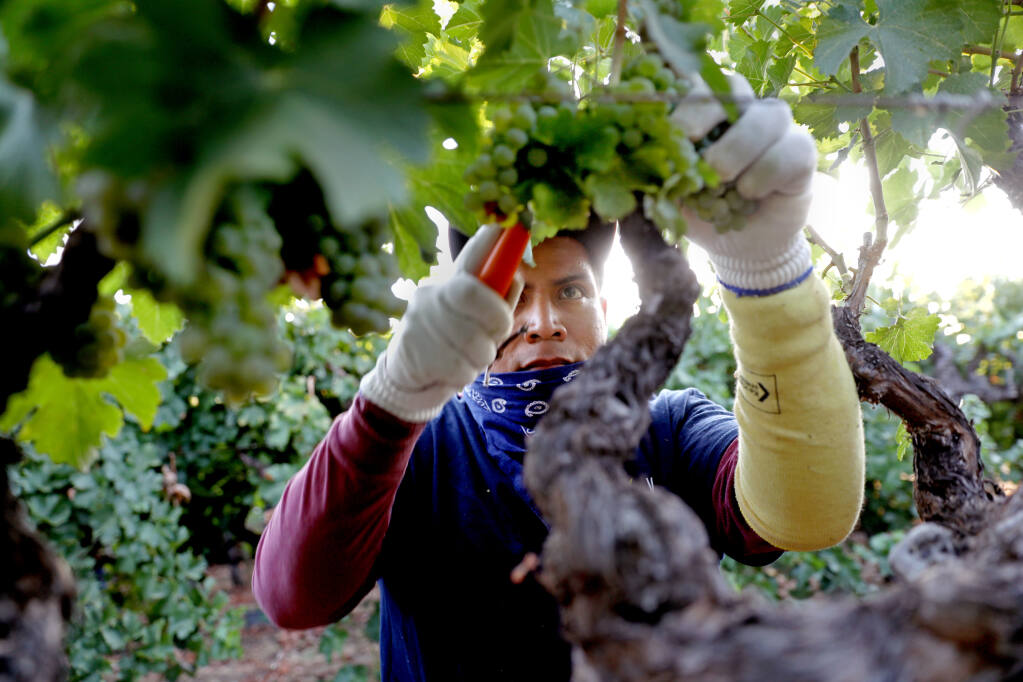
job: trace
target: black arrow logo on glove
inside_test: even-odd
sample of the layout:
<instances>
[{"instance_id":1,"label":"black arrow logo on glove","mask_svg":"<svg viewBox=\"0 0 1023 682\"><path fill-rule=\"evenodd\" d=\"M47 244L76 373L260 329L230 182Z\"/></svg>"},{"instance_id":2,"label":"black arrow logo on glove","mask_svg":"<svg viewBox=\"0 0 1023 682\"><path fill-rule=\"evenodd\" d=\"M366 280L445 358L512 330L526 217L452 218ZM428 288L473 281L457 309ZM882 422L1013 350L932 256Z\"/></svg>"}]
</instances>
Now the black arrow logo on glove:
<instances>
[{"instance_id":1,"label":"black arrow logo on glove","mask_svg":"<svg viewBox=\"0 0 1023 682\"><path fill-rule=\"evenodd\" d=\"M768 390L763 383L758 382L758 385L762 392L762 393L759 397L758 402L764 402L768 398L770 394Z\"/></svg>"}]
</instances>

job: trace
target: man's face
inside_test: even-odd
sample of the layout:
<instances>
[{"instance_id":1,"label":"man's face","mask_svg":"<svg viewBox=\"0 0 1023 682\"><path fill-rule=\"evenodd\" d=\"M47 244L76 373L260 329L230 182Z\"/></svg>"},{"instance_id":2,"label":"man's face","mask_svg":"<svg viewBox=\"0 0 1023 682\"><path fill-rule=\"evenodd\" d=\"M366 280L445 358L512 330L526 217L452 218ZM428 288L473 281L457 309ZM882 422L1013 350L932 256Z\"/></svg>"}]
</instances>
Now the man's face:
<instances>
[{"instance_id":1,"label":"man's face","mask_svg":"<svg viewBox=\"0 0 1023 682\"><path fill-rule=\"evenodd\" d=\"M581 243L569 237L555 237L543 241L533 252L536 268L520 265L519 272L524 280L524 288L514 313L514 331L525 327L525 331L509 343L489 370L494 373L539 369L587 360L606 340L606 301L601 298L593 268Z\"/></svg>"}]
</instances>

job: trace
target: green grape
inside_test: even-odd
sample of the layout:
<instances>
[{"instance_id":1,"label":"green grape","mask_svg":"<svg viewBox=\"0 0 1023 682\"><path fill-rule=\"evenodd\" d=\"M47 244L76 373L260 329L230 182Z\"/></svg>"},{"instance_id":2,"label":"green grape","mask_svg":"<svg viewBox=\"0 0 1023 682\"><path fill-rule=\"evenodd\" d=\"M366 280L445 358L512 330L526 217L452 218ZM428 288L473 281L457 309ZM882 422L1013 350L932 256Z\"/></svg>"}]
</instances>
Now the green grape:
<instances>
[{"instance_id":1,"label":"green grape","mask_svg":"<svg viewBox=\"0 0 1023 682\"><path fill-rule=\"evenodd\" d=\"M503 194L498 200L498 207L504 215L510 215L516 212L520 205L518 200L511 194Z\"/></svg>"},{"instance_id":2,"label":"green grape","mask_svg":"<svg viewBox=\"0 0 1023 682\"><path fill-rule=\"evenodd\" d=\"M655 115L647 113L637 116L637 125L640 130L653 137L656 136L662 126L662 119Z\"/></svg>"},{"instance_id":3,"label":"green grape","mask_svg":"<svg viewBox=\"0 0 1023 682\"><path fill-rule=\"evenodd\" d=\"M348 280L339 278L333 281L329 286L327 299L329 303L334 303L341 302L347 299L352 288Z\"/></svg>"},{"instance_id":4,"label":"green grape","mask_svg":"<svg viewBox=\"0 0 1023 682\"><path fill-rule=\"evenodd\" d=\"M497 200L500 194L500 189L496 182L492 180L488 180L481 182L478 188L479 195L483 200L484 202L495 201Z\"/></svg>"},{"instance_id":5,"label":"green grape","mask_svg":"<svg viewBox=\"0 0 1023 682\"><path fill-rule=\"evenodd\" d=\"M636 119L636 115L635 108L626 103L621 105L618 105L615 111L615 118L617 123L621 128L626 129L634 127Z\"/></svg>"},{"instance_id":6,"label":"green grape","mask_svg":"<svg viewBox=\"0 0 1023 682\"><path fill-rule=\"evenodd\" d=\"M509 166L514 163L517 154L508 146L503 144L495 146L492 152L492 157L495 164L501 167Z\"/></svg>"},{"instance_id":7,"label":"green grape","mask_svg":"<svg viewBox=\"0 0 1023 682\"><path fill-rule=\"evenodd\" d=\"M530 103L522 102L515 108L512 119L512 123L515 127L526 130L532 129L536 122L536 112Z\"/></svg>"},{"instance_id":8,"label":"green grape","mask_svg":"<svg viewBox=\"0 0 1023 682\"><path fill-rule=\"evenodd\" d=\"M667 88L675 86L677 79L674 72L668 67L662 66L652 78L653 82L657 86L659 90L666 90Z\"/></svg>"},{"instance_id":9,"label":"green grape","mask_svg":"<svg viewBox=\"0 0 1023 682\"><path fill-rule=\"evenodd\" d=\"M381 273L381 267L377 256L371 252L366 252L360 256L354 271L354 275L358 278L370 278L379 276Z\"/></svg>"},{"instance_id":10,"label":"green grape","mask_svg":"<svg viewBox=\"0 0 1023 682\"><path fill-rule=\"evenodd\" d=\"M643 77L635 77L624 83L624 90L629 93L644 94L651 94L656 93L657 90L653 82L647 78Z\"/></svg>"},{"instance_id":11,"label":"green grape","mask_svg":"<svg viewBox=\"0 0 1023 682\"><path fill-rule=\"evenodd\" d=\"M338 239L334 237L325 237L320 240L319 244L320 252L329 259L337 258L342 253L342 248Z\"/></svg>"},{"instance_id":12,"label":"green grape","mask_svg":"<svg viewBox=\"0 0 1023 682\"><path fill-rule=\"evenodd\" d=\"M498 180L500 184L509 187L514 186L518 180L518 173L516 169L512 167L503 169L498 175Z\"/></svg>"},{"instance_id":13,"label":"green grape","mask_svg":"<svg viewBox=\"0 0 1023 682\"><path fill-rule=\"evenodd\" d=\"M346 250L352 253L362 253L368 250L371 246L369 235L364 231L360 229L350 230L345 234Z\"/></svg>"},{"instance_id":14,"label":"green grape","mask_svg":"<svg viewBox=\"0 0 1023 682\"><path fill-rule=\"evenodd\" d=\"M508 146L514 150L518 150L526 145L529 139L529 137L525 130L518 128L510 128L505 135L505 139Z\"/></svg>"},{"instance_id":15,"label":"green grape","mask_svg":"<svg viewBox=\"0 0 1023 682\"><path fill-rule=\"evenodd\" d=\"M334 267L332 269L337 272L343 274L354 274L358 261L356 257L349 253L340 253L333 262Z\"/></svg>"},{"instance_id":16,"label":"green grape","mask_svg":"<svg viewBox=\"0 0 1023 682\"><path fill-rule=\"evenodd\" d=\"M657 55L651 54L647 54L637 60L629 71L634 71L639 75L648 78L653 78L658 72L662 65L662 61Z\"/></svg>"},{"instance_id":17,"label":"green grape","mask_svg":"<svg viewBox=\"0 0 1023 682\"><path fill-rule=\"evenodd\" d=\"M537 168L543 167L547 163L548 157L546 150L538 147L534 147L528 151L527 160L530 165Z\"/></svg>"},{"instance_id":18,"label":"green grape","mask_svg":"<svg viewBox=\"0 0 1023 682\"><path fill-rule=\"evenodd\" d=\"M733 185L724 184L712 188L708 187L687 198L686 203L701 219L713 224L718 232L744 229L747 217L755 211L758 205L756 201L743 197Z\"/></svg>"},{"instance_id":19,"label":"green grape","mask_svg":"<svg viewBox=\"0 0 1023 682\"><path fill-rule=\"evenodd\" d=\"M557 109L549 105L543 105L537 109L537 120L540 122L551 121L557 118L558 114Z\"/></svg>"},{"instance_id":20,"label":"green grape","mask_svg":"<svg viewBox=\"0 0 1023 682\"><path fill-rule=\"evenodd\" d=\"M477 159L473 166L478 177L485 179L495 178L497 170L493 160L490 154L482 153Z\"/></svg>"},{"instance_id":21,"label":"green grape","mask_svg":"<svg viewBox=\"0 0 1023 682\"><path fill-rule=\"evenodd\" d=\"M510 110L502 107L495 110L491 115L491 120L494 126L494 131L501 132L506 131L512 121L513 116Z\"/></svg>"},{"instance_id":22,"label":"green grape","mask_svg":"<svg viewBox=\"0 0 1023 682\"><path fill-rule=\"evenodd\" d=\"M54 340L50 351L53 358L62 368L66 376L81 378L100 378L106 376L110 369L121 361L123 348L126 338L124 332L116 326L115 304L112 298L101 297L96 300L86 321L76 326L69 337Z\"/></svg>"},{"instance_id":23,"label":"green grape","mask_svg":"<svg viewBox=\"0 0 1023 682\"><path fill-rule=\"evenodd\" d=\"M602 133L605 138L613 141L610 146L616 146L621 139L621 134L616 126L609 125L602 129Z\"/></svg>"},{"instance_id":24,"label":"green grape","mask_svg":"<svg viewBox=\"0 0 1023 682\"><path fill-rule=\"evenodd\" d=\"M645 138L643 133L639 130L635 128L629 128L622 135L622 141L625 146L631 149L637 148L643 144Z\"/></svg>"},{"instance_id":25,"label":"green grape","mask_svg":"<svg viewBox=\"0 0 1023 682\"><path fill-rule=\"evenodd\" d=\"M351 288L351 299L363 303L372 303L377 300L377 294L379 287L378 281L368 277L361 277L353 281Z\"/></svg>"}]
</instances>

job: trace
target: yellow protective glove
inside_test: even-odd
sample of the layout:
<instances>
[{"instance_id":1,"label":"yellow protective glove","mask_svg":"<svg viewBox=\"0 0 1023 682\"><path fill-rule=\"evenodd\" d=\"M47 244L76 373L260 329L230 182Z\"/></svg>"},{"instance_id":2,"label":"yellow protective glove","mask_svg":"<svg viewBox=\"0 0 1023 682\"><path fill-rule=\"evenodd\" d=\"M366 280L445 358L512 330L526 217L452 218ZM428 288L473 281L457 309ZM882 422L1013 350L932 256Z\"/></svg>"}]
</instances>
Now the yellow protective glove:
<instances>
[{"instance_id":1,"label":"yellow protective glove","mask_svg":"<svg viewBox=\"0 0 1023 682\"><path fill-rule=\"evenodd\" d=\"M828 293L820 280L813 275L795 287L770 296L740 297L725 289L721 292L731 320L731 332L738 363L735 411L740 433L735 489L740 511L753 530L772 545L787 550L815 550L837 544L851 532L858 518L864 490L864 441L862 419L856 387L842 348L832 328Z\"/></svg>"}]
</instances>

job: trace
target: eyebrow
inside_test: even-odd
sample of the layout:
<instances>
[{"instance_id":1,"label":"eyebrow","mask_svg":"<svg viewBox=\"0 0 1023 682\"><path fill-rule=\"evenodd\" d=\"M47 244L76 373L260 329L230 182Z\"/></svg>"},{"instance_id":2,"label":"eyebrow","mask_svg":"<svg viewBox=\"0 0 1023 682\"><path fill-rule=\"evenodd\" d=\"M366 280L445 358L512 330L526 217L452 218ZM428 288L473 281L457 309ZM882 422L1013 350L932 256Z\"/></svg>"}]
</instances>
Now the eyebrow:
<instances>
[{"instance_id":1,"label":"eyebrow","mask_svg":"<svg viewBox=\"0 0 1023 682\"><path fill-rule=\"evenodd\" d=\"M569 283L576 282L580 282L587 283L588 278L584 272L576 272L560 278L554 281L552 285L556 287L562 286ZM526 283L524 285L524 291L533 288L533 285Z\"/></svg>"},{"instance_id":2,"label":"eyebrow","mask_svg":"<svg viewBox=\"0 0 1023 682\"><path fill-rule=\"evenodd\" d=\"M573 273L559 279L554 282L554 286L561 286L575 281L586 280L587 278L585 274L581 272L576 272L578 273Z\"/></svg>"}]
</instances>

